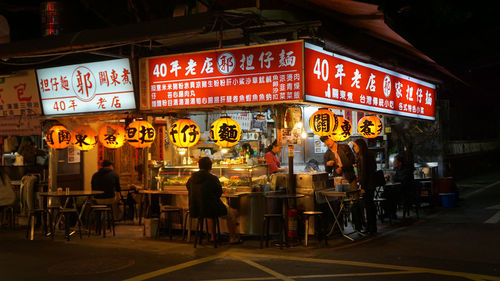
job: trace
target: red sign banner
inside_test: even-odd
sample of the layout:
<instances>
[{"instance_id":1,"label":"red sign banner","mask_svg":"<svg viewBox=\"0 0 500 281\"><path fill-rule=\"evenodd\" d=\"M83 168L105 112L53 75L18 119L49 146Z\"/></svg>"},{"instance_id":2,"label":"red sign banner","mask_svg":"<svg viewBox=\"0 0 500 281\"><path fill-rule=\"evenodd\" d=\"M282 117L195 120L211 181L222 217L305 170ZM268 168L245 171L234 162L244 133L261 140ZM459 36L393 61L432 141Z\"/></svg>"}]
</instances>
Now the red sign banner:
<instances>
[{"instance_id":1,"label":"red sign banner","mask_svg":"<svg viewBox=\"0 0 500 281\"><path fill-rule=\"evenodd\" d=\"M152 109L198 107L207 107L221 105L228 105L259 104L280 102L303 101L303 41L297 41L279 43L217 50L141 59L140 63L141 83L141 109Z\"/></svg>"},{"instance_id":2,"label":"red sign banner","mask_svg":"<svg viewBox=\"0 0 500 281\"><path fill-rule=\"evenodd\" d=\"M364 63L336 54L324 50L320 47L306 43L305 48L305 101L314 102L342 107L347 107L369 111L417 118L431 120L435 120L436 86L430 83L373 65Z\"/></svg>"}]
</instances>

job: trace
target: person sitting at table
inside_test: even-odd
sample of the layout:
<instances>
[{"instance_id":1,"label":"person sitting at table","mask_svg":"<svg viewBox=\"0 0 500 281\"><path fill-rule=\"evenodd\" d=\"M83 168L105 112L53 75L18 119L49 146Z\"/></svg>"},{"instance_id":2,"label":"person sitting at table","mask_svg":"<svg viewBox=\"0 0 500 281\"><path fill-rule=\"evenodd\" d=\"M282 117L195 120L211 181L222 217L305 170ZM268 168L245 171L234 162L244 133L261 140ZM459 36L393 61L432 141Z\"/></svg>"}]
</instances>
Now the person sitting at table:
<instances>
[{"instance_id":1,"label":"person sitting at table","mask_svg":"<svg viewBox=\"0 0 500 281\"><path fill-rule=\"evenodd\" d=\"M101 164L101 168L92 176L91 184L92 190L101 191L105 193L96 195L94 197L97 203L97 204L108 205L112 206L114 220L117 221L119 220L119 213L120 215L118 204L121 198L120 191L121 191L120 182L118 174L114 170L114 163L109 160L103 160Z\"/></svg>"},{"instance_id":2,"label":"person sitting at table","mask_svg":"<svg viewBox=\"0 0 500 281\"><path fill-rule=\"evenodd\" d=\"M190 216L193 218L208 218L209 229L213 229L213 222L212 218L217 217L226 217L227 226L230 234L230 243L234 244L240 242L235 230L236 224L228 214L226 206L220 199L223 193L222 186L218 178L210 172L212 168L212 160L208 157L203 157L198 161L199 171L193 173L186 183L186 185L188 192ZM213 242L215 237L215 233L211 232L211 238Z\"/></svg>"},{"instance_id":3,"label":"person sitting at table","mask_svg":"<svg viewBox=\"0 0 500 281\"><path fill-rule=\"evenodd\" d=\"M276 155L281 151L282 147L282 146L277 143L277 140L274 140L272 144L267 148L267 152L265 156L266 163L269 165L269 173L271 174L286 171L286 167L281 167L280 161L278 156Z\"/></svg>"},{"instance_id":4,"label":"person sitting at table","mask_svg":"<svg viewBox=\"0 0 500 281\"><path fill-rule=\"evenodd\" d=\"M325 167L326 172L335 174L333 176L341 176L350 183L348 191L354 191L358 190L355 172L353 166L355 159L353 152L347 144L339 144L327 136L322 136L320 139L328 148L324 155ZM351 207L352 221L356 230L361 232L362 224L361 209L359 203L359 193L353 193L351 196L353 200Z\"/></svg>"},{"instance_id":5,"label":"person sitting at table","mask_svg":"<svg viewBox=\"0 0 500 281\"><path fill-rule=\"evenodd\" d=\"M353 144L353 149L356 154L356 160L358 179L359 187L363 196L363 202L366 210L367 228L367 232L371 235L375 235L377 232L376 213L376 206L374 202L375 187L374 178L376 170L376 161L372 152L368 150L367 144L364 139L356 139Z\"/></svg>"}]
</instances>

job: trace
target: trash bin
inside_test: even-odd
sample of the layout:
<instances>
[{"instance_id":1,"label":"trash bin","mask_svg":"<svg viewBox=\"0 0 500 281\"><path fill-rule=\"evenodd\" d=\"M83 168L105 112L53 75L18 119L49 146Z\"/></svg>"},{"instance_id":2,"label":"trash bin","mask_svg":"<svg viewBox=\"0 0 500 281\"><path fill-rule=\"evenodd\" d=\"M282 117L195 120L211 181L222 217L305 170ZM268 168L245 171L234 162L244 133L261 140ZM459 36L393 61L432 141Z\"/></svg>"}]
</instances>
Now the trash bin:
<instances>
[{"instance_id":1,"label":"trash bin","mask_svg":"<svg viewBox=\"0 0 500 281\"><path fill-rule=\"evenodd\" d=\"M448 208L454 207L455 205L455 193L439 193L441 199L441 203L443 207Z\"/></svg>"}]
</instances>

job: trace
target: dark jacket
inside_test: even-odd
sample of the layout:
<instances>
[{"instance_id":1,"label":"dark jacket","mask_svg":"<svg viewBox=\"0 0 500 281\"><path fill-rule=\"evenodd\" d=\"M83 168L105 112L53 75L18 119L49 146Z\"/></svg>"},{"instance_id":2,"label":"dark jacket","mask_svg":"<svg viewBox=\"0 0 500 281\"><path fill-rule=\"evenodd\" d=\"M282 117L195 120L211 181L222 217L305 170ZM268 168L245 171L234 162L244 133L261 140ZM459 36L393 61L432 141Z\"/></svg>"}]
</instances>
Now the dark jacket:
<instances>
[{"instance_id":1,"label":"dark jacket","mask_svg":"<svg viewBox=\"0 0 500 281\"><path fill-rule=\"evenodd\" d=\"M375 179L376 165L376 161L374 156L371 151L367 151L365 156L361 155L356 159L358 176L358 181L361 187L366 190L372 190L376 188Z\"/></svg>"},{"instance_id":2,"label":"dark jacket","mask_svg":"<svg viewBox=\"0 0 500 281\"><path fill-rule=\"evenodd\" d=\"M193 173L186 185L189 195L189 204L190 216L194 218L204 217L227 216L227 210L220 198L222 194L222 187L218 178L206 170L200 170L200 171Z\"/></svg>"},{"instance_id":3,"label":"dark jacket","mask_svg":"<svg viewBox=\"0 0 500 281\"><path fill-rule=\"evenodd\" d=\"M115 197L115 192L120 192L120 183L118 174L109 168L102 168L92 176L91 184L92 190L100 191L104 191L104 194L95 195L94 197L98 199L106 199Z\"/></svg>"},{"instance_id":4,"label":"dark jacket","mask_svg":"<svg viewBox=\"0 0 500 281\"><path fill-rule=\"evenodd\" d=\"M337 152L342 162L342 175L349 183L353 182L356 178L353 165L355 161L355 157L351 149L348 145L344 144L339 144L337 150Z\"/></svg>"}]
</instances>

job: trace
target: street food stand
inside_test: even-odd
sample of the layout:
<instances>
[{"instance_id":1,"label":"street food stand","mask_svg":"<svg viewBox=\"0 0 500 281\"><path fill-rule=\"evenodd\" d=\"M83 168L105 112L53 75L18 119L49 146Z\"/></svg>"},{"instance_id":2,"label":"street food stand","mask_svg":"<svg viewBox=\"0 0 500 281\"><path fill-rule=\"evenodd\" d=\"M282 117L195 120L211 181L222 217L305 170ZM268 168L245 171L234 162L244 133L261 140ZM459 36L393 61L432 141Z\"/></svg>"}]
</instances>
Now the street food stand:
<instances>
[{"instance_id":1,"label":"street food stand","mask_svg":"<svg viewBox=\"0 0 500 281\"><path fill-rule=\"evenodd\" d=\"M271 188L285 187L289 193L299 192L306 195L298 205L302 209L314 208L318 200L317 191L334 187L327 184L328 175L320 170L304 172L304 163L311 159L322 160L324 146L316 136L316 132L307 121L319 107L327 107L327 111L334 113L335 126L327 130L328 135L338 128L343 129L338 133L339 140L346 141L353 131L353 136L370 138L384 135L383 124L375 114L394 115L434 120L435 116L436 85L380 67L362 62L324 50L319 46L298 41L276 43L139 59L141 113L155 118L167 134L179 134L178 130L172 131L172 127L178 119L196 120L196 126L185 125L183 139L190 139L194 142L191 146L180 145L171 138L158 141L157 153L151 155L152 167L160 167L151 174L151 184L144 188L157 189L180 189L185 191L185 185L190 173L196 169L196 160L204 155L219 159L215 164L213 173L219 176L226 192L230 192L241 183L251 195L261 194ZM289 174L281 176L280 184L259 185L249 181L230 175L240 168L244 171L254 170L255 166L243 164L248 159L233 157L213 156L223 154L226 147L217 147L217 137L227 138L235 133L227 130L220 136L213 135L212 128L216 122L210 116L218 113L218 118L231 112L237 116L239 112L252 115L251 121L257 120L257 115L262 115L275 129L259 132L257 139L258 154L262 153L263 143L270 144L275 138L288 149L280 156L285 164L288 157ZM171 201L186 209L187 198ZM242 215L241 219L247 225L260 223ZM377 142L373 149L379 150L381 162L384 148ZM239 231L255 234L252 230L261 228L250 226ZM251 210L262 210L264 205L250 206ZM232 139L231 147L243 139ZM323 126L323 115L316 120ZM243 131L249 136L250 130ZM263 202L255 200L255 205ZM295 113L288 113L293 108ZM342 119L336 117L341 113ZM240 209L241 215L246 212ZM355 112L350 109L364 111ZM300 118L292 118L298 114Z\"/></svg>"}]
</instances>

